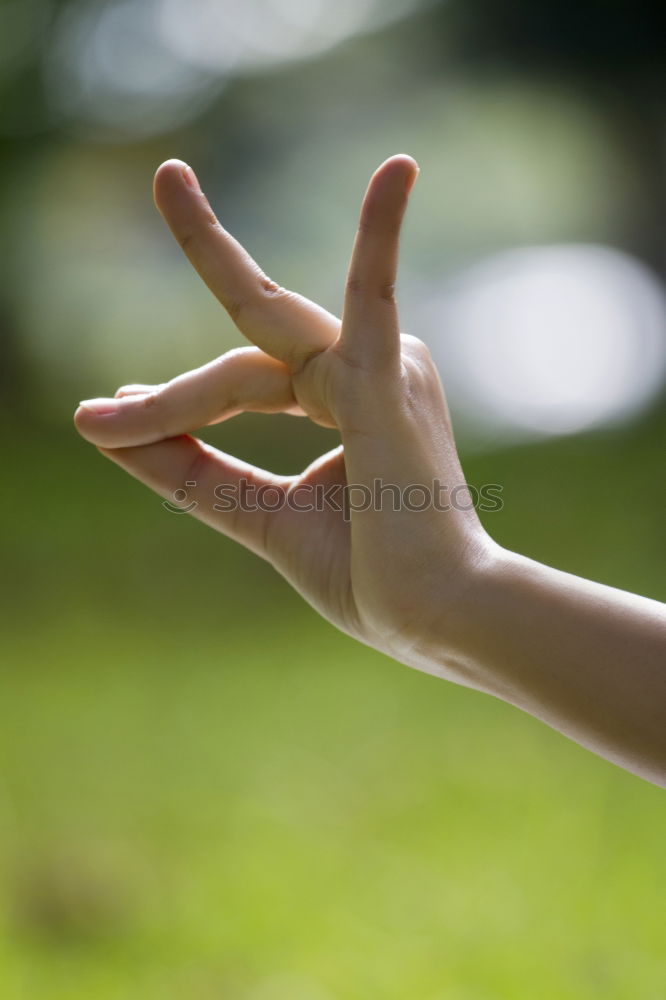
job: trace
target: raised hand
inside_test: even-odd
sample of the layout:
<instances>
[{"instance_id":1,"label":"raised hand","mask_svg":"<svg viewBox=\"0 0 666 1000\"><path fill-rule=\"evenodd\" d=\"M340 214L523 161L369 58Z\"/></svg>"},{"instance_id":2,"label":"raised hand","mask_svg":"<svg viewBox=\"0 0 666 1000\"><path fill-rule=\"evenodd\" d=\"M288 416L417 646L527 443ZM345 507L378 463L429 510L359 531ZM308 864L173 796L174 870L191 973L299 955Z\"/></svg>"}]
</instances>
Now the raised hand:
<instances>
[{"instance_id":1,"label":"raised hand","mask_svg":"<svg viewBox=\"0 0 666 1000\"><path fill-rule=\"evenodd\" d=\"M178 161L163 163L155 178L155 201L189 259L253 346L235 351L160 386L127 385L111 399L85 400L74 415L78 431L110 458L168 500L185 488L196 516L269 560L318 610L345 631L408 664L492 694L526 710L609 759L653 781L666 784L666 605L569 575L498 547L483 530L467 495L439 377L424 344L400 333L394 293L401 221L418 168L410 157L395 155L377 169L365 194L348 276L342 321L308 300L273 283L217 221L190 168ZM339 430L343 444L294 477L275 476L212 448L186 433L246 411L295 413Z\"/></svg>"},{"instance_id":2,"label":"raised hand","mask_svg":"<svg viewBox=\"0 0 666 1000\"><path fill-rule=\"evenodd\" d=\"M411 157L394 156L381 165L372 177L363 203L347 281L342 322L309 300L276 285L217 221L190 168L178 160L164 163L155 177L155 201L192 264L254 347L232 351L161 386L131 385L120 388L113 399L84 401L74 417L80 433L121 466L168 499L190 482L186 495L197 503L193 514L268 559L313 605L341 628L411 663L422 632L468 587L468 572L491 546L465 494L450 505L450 488L464 486L439 378L425 346L413 337L401 336L394 294L401 222L418 169ZM321 457L299 476L283 477L247 465L184 433L246 411L299 413L340 431L343 446ZM437 506L421 510L426 492L438 489ZM401 499L411 485L415 503L404 506ZM220 499L234 496L239 501L228 509ZM251 509L260 489L265 502Z\"/></svg>"}]
</instances>

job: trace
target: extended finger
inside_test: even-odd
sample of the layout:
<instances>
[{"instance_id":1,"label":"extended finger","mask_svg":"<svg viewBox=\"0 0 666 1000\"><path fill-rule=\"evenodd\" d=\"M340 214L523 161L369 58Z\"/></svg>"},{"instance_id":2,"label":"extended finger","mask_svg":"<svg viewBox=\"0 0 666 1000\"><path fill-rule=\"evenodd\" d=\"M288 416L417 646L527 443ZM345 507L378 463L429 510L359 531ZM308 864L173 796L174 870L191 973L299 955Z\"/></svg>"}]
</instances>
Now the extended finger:
<instances>
[{"instance_id":1,"label":"extended finger","mask_svg":"<svg viewBox=\"0 0 666 1000\"><path fill-rule=\"evenodd\" d=\"M306 298L282 288L266 276L249 254L219 223L201 189L191 168L179 160L170 160L162 164L155 175L154 194L156 204L188 258L210 289L224 306L239 329L247 338L271 355L298 369L310 356L325 349L336 340L340 329L339 319Z\"/></svg>"},{"instance_id":2,"label":"extended finger","mask_svg":"<svg viewBox=\"0 0 666 1000\"><path fill-rule=\"evenodd\" d=\"M82 401L75 415L76 426L84 438L101 447L114 448L143 445L190 431L228 418L240 412L301 412L293 394L290 372L286 365L254 347L234 350L199 368L183 374L160 386L129 385L119 389L114 398L104 398Z\"/></svg>"},{"instance_id":3,"label":"extended finger","mask_svg":"<svg viewBox=\"0 0 666 1000\"><path fill-rule=\"evenodd\" d=\"M397 276L400 230L410 191L417 177L419 168L411 157L401 154L389 158L373 174L364 198L347 279L342 329L339 348L342 355L358 366L372 368L399 357L400 348L398 315L395 300L395 285Z\"/></svg>"}]
</instances>

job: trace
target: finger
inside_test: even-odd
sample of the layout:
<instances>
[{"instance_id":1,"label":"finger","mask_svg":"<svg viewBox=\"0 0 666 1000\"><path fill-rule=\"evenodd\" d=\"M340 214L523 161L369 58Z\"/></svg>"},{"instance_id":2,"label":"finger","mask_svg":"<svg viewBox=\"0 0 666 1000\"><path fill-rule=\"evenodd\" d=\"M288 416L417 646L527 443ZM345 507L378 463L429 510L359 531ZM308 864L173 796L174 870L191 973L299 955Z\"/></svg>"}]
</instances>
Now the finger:
<instances>
[{"instance_id":1,"label":"finger","mask_svg":"<svg viewBox=\"0 0 666 1000\"><path fill-rule=\"evenodd\" d=\"M347 280L340 345L341 354L357 366L373 368L399 356L399 326L395 295L395 286L397 275L400 230L410 191L420 170L412 157L401 154L386 160L373 174L364 198Z\"/></svg>"},{"instance_id":2,"label":"finger","mask_svg":"<svg viewBox=\"0 0 666 1000\"><path fill-rule=\"evenodd\" d=\"M216 423L244 411L302 413L294 397L290 373L288 367L256 348L245 348L232 351L201 367L181 375L162 385L154 387L135 385L119 388L115 398L82 401L75 415L75 423L82 436L96 445L108 448L128 447L147 444Z\"/></svg>"},{"instance_id":3,"label":"finger","mask_svg":"<svg viewBox=\"0 0 666 1000\"><path fill-rule=\"evenodd\" d=\"M242 246L221 226L202 192L191 168L179 160L169 160L160 166L155 176L154 195L156 204L188 258L213 293L227 310L231 318L246 337L274 357L298 368L311 356L325 349L338 338L340 327L339 319L306 298L283 289L270 280Z\"/></svg>"},{"instance_id":4,"label":"finger","mask_svg":"<svg viewBox=\"0 0 666 1000\"><path fill-rule=\"evenodd\" d=\"M114 393L114 398L121 398L129 395L146 394L157 390L158 386L152 385L134 383L122 386Z\"/></svg>"},{"instance_id":5,"label":"finger","mask_svg":"<svg viewBox=\"0 0 666 1000\"><path fill-rule=\"evenodd\" d=\"M115 449L99 448L102 453L164 498L166 509L175 512L187 512L249 548L264 558L270 557L267 545L271 520L278 509L290 480L286 477L278 477L241 461L189 436L181 436L145 446Z\"/></svg>"}]
</instances>

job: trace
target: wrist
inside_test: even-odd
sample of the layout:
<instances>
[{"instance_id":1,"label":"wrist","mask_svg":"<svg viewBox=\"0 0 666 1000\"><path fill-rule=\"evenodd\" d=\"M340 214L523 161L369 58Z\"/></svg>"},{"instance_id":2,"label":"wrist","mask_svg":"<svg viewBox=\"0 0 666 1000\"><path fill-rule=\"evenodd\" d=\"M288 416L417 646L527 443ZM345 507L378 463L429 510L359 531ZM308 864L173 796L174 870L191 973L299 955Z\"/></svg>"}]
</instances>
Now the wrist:
<instances>
[{"instance_id":1,"label":"wrist","mask_svg":"<svg viewBox=\"0 0 666 1000\"><path fill-rule=\"evenodd\" d=\"M433 655L441 660L440 674L455 682L507 700L511 700L507 679L498 668L495 648L504 627L505 597L518 565L523 557L502 547L485 533L471 548L464 577L464 583L442 622L439 634L433 648Z\"/></svg>"},{"instance_id":2,"label":"wrist","mask_svg":"<svg viewBox=\"0 0 666 1000\"><path fill-rule=\"evenodd\" d=\"M485 653L487 648L492 646L491 625L505 580L510 576L513 561L519 557L499 545L479 526L469 537L454 569L450 556L442 560L441 585L430 588L432 603L415 636L405 637L404 649L391 654L409 665L456 683L494 694L501 694Z\"/></svg>"}]
</instances>

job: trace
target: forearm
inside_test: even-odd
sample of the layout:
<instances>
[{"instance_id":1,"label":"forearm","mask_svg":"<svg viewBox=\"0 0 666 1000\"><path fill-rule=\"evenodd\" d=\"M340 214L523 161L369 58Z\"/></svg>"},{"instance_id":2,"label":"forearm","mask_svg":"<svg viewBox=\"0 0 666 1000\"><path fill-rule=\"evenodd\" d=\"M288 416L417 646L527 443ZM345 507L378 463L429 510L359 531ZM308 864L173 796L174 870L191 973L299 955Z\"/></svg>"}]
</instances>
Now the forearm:
<instances>
[{"instance_id":1,"label":"forearm","mask_svg":"<svg viewBox=\"0 0 666 1000\"><path fill-rule=\"evenodd\" d=\"M454 626L440 648L448 650L443 663L453 662L462 680L523 709L601 755L655 783L666 785L666 605L573 576L497 548L488 565L473 573L462 613L456 614Z\"/></svg>"}]
</instances>

